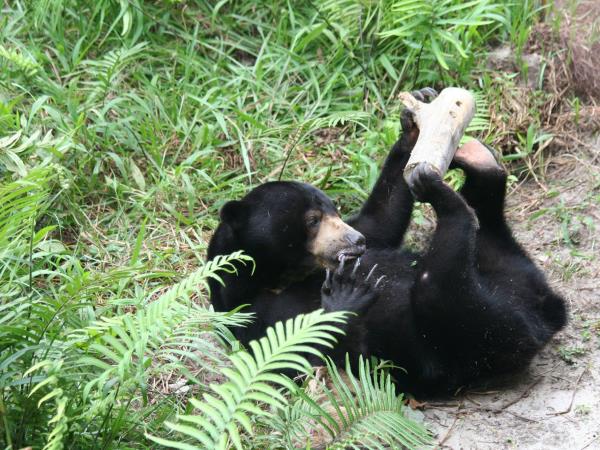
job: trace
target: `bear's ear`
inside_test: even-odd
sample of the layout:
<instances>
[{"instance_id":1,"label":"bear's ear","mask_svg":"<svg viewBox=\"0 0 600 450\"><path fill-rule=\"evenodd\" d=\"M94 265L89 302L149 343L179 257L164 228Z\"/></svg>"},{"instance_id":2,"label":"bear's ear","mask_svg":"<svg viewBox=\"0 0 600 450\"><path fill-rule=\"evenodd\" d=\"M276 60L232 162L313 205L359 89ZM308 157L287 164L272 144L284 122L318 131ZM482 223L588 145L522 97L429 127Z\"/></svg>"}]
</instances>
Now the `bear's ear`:
<instances>
[{"instance_id":1,"label":"bear's ear","mask_svg":"<svg viewBox=\"0 0 600 450\"><path fill-rule=\"evenodd\" d=\"M248 206L241 201L233 200L228 202L221 208L220 213L221 220L229 225L234 229L239 229L245 225L247 219L248 213Z\"/></svg>"}]
</instances>

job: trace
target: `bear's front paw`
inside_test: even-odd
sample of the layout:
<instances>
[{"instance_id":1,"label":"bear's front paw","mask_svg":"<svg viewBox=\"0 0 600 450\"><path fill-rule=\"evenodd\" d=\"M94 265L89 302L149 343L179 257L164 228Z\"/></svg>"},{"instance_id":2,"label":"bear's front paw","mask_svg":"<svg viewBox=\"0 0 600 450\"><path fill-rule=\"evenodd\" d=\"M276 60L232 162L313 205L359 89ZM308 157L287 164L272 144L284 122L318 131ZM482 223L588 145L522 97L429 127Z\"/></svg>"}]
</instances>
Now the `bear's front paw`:
<instances>
[{"instance_id":1,"label":"bear's front paw","mask_svg":"<svg viewBox=\"0 0 600 450\"><path fill-rule=\"evenodd\" d=\"M338 267L334 272L327 270L326 278L322 286L321 293L321 304L324 310L328 312L335 311L348 311L363 315L375 301L378 295L376 289L383 277L379 277L373 285L370 280L377 266L375 265L364 279L359 279L357 272L360 265L360 257L356 262L352 271L344 271L345 261L343 257Z\"/></svg>"},{"instance_id":2,"label":"bear's front paw","mask_svg":"<svg viewBox=\"0 0 600 450\"><path fill-rule=\"evenodd\" d=\"M430 87L426 87L419 90L412 91L410 94L418 100L424 103L429 103L435 99L438 95L438 92L434 89Z\"/></svg>"},{"instance_id":3,"label":"bear's front paw","mask_svg":"<svg viewBox=\"0 0 600 450\"><path fill-rule=\"evenodd\" d=\"M410 108L406 107L401 112L400 120L402 135L406 141L404 142L410 144L404 147L409 154L418 137L419 131L414 118L414 113ZM437 97L438 93L433 88L427 87L420 90L412 91L411 94L417 100L424 103L429 103Z\"/></svg>"},{"instance_id":4,"label":"bear's front paw","mask_svg":"<svg viewBox=\"0 0 600 450\"><path fill-rule=\"evenodd\" d=\"M423 162L417 165L410 175L409 184L414 197L417 201L431 203L436 194L441 190L445 190L446 186L441 176L435 168L428 163Z\"/></svg>"}]
</instances>

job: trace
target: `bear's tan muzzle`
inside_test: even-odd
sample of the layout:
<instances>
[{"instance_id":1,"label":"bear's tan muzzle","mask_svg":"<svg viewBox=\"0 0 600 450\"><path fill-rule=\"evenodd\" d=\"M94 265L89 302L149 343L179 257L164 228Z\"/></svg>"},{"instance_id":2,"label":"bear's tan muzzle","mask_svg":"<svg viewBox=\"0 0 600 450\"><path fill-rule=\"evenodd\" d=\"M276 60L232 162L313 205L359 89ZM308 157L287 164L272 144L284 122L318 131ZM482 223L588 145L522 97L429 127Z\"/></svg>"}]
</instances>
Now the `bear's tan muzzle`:
<instances>
[{"instance_id":1,"label":"bear's tan muzzle","mask_svg":"<svg viewBox=\"0 0 600 450\"><path fill-rule=\"evenodd\" d=\"M309 246L309 252L315 256L319 263L326 267L335 267L342 258L355 258L363 254L366 249L365 243L366 243L365 237L359 232L344 222L339 216L327 215L322 219L317 233Z\"/></svg>"}]
</instances>

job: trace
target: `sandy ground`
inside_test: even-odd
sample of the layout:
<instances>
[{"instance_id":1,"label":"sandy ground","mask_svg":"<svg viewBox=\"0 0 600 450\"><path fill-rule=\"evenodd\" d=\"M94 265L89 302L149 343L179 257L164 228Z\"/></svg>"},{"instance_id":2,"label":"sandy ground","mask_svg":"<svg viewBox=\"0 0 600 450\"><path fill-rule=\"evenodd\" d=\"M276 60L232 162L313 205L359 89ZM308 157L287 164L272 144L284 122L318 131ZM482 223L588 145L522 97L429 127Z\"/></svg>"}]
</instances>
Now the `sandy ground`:
<instances>
[{"instance_id":1,"label":"sandy ground","mask_svg":"<svg viewBox=\"0 0 600 450\"><path fill-rule=\"evenodd\" d=\"M566 297L570 307L570 323L533 362L529 371L499 388L476 392L468 392L448 401L427 403L421 411L415 411L436 434L437 448L456 449L600 449L600 143L599 139L589 141L589 148L579 150L576 155L562 154L551 159L545 180L530 181L514 186L508 201L508 211L516 236L536 261L547 273L553 286Z\"/></svg>"}]
</instances>

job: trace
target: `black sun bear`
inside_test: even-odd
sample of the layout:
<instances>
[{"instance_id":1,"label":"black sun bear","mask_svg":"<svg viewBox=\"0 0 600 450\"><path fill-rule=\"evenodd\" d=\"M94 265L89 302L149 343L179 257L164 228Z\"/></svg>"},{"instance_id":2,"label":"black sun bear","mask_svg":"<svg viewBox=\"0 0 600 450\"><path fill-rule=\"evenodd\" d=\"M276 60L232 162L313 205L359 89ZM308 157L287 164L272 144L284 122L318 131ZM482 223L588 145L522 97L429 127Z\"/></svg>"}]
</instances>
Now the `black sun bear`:
<instances>
[{"instance_id":1,"label":"black sun bear","mask_svg":"<svg viewBox=\"0 0 600 450\"><path fill-rule=\"evenodd\" d=\"M255 320L247 327L234 330L237 338L246 343L263 335L267 326L322 307L328 311L346 310L355 313L346 326L346 332L330 355L340 364L347 351L354 359L360 354L389 360L402 369L393 373L402 389L415 393L430 394L448 392L491 376L513 372L526 367L533 357L566 322L565 301L550 288L544 276L514 238L504 216L506 173L485 146L475 141L458 149L452 164L465 172L466 180L459 192L454 192L435 171L420 170L412 193L404 180L403 171L419 133L411 112L405 109L401 118L402 134L388 155L374 188L358 214L343 222L330 198L314 187L300 182L271 182L256 187L241 200L228 201L221 210L221 221L209 245L208 259L242 249L254 258L257 267L252 275L250 267L239 267L239 274L224 274L224 285L211 281L211 301L217 311L228 311L244 304L250 304L244 311L255 313ZM410 219L415 199L431 204L437 217L437 226L427 251L420 255L400 248ZM429 101L437 94L427 88L412 94L419 100Z\"/></svg>"}]
</instances>

